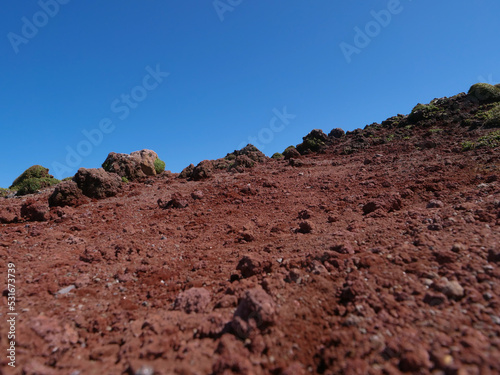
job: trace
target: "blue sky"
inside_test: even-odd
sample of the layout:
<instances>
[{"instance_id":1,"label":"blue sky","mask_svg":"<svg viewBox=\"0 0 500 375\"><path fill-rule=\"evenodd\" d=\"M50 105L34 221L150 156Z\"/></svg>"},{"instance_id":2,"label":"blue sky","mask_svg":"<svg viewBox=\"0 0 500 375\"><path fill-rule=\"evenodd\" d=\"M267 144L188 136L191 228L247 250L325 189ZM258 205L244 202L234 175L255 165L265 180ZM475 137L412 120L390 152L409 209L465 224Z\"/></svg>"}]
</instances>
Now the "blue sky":
<instances>
[{"instance_id":1,"label":"blue sky","mask_svg":"<svg viewBox=\"0 0 500 375\"><path fill-rule=\"evenodd\" d=\"M221 157L253 139L268 156L298 142L312 129L320 128L327 132L336 127L350 130L383 120L398 113L409 113L415 104L465 91L477 81L500 82L500 51L498 47L498 18L500 7L498 0L466 1L395 0L385 1L279 0L214 0L152 1L112 0L89 2L70 0L14 1L2 2L0 49L0 186L7 187L22 171L34 164L46 165L57 178L73 175L78 167L99 168L110 151L127 153L146 148L155 150L166 163L167 169L178 172L191 163Z\"/></svg>"}]
</instances>

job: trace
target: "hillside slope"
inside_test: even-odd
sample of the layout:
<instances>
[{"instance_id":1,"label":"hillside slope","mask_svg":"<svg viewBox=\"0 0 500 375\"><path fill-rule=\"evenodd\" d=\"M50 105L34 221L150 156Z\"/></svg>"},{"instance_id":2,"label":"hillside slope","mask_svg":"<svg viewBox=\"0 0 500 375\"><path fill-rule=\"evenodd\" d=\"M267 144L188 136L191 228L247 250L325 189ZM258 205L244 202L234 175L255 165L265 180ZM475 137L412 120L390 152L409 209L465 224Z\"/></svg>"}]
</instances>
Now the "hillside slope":
<instances>
[{"instance_id":1,"label":"hillside slope","mask_svg":"<svg viewBox=\"0 0 500 375\"><path fill-rule=\"evenodd\" d=\"M15 264L18 321L16 335L16 369L9 369L7 357L2 356L0 373L31 374L301 374L314 373L337 374L500 374L500 170L500 136L491 115L498 100L472 93L437 100L417 108L408 116L401 115L347 134L313 132L298 149L303 155L282 160L266 159L247 167L215 169L205 178L194 180L167 173L124 184L116 197L89 200L78 206L48 207L48 200L55 187L22 198L0 199L0 233L0 259ZM0 325L0 347L7 348L7 324ZM8 291L4 291L1 315L6 318ZM1 268L2 280L6 280L6 266Z\"/></svg>"}]
</instances>

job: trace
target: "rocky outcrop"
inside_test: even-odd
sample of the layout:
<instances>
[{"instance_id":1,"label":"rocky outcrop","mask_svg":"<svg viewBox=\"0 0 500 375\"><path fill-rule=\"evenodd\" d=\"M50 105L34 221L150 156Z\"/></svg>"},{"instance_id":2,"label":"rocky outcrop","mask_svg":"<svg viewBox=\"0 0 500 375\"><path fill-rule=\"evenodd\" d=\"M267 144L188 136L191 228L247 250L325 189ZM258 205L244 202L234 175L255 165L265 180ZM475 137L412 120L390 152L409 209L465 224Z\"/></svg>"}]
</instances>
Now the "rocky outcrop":
<instances>
[{"instance_id":1,"label":"rocky outcrop","mask_svg":"<svg viewBox=\"0 0 500 375\"><path fill-rule=\"evenodd\" d=\"M114 173L107 173L103 168L95 169L90 169L80 168L73 179L86 197L101 199L114 196L120 191L122 182L120 177Z\"/></svg>"},{"instance_id":2,"label":"rocky outcrop","mask_svg":"<svg viewBox=\"0 0 500 375\"><path fill-rule=\"evenodd\" d=\"M49 198L49 207L58 207L71 206L75 207L88 202L88 198L84 196L84 195L81 189L79 189L77 183L73 181L66 181L56 186L56 187L52 194Z\"/></svg>"},{"instance_id":3,"label":"rocky outcrop","mask_svg":"<svg viewBox=\"0 0 500 375\"><path fill-rule=\"evenodd\" d=\"M155 151L145 149L133 152L131 154L117 153L112 152L108 154L108 156L102 166L105 171L115 173L121 177L125 177L130 180L134 180L149 176L153 176L162 171L157 166L159 160L163 165L164 170L164 163L160 161Z\"/></svg>"}]
</instances>

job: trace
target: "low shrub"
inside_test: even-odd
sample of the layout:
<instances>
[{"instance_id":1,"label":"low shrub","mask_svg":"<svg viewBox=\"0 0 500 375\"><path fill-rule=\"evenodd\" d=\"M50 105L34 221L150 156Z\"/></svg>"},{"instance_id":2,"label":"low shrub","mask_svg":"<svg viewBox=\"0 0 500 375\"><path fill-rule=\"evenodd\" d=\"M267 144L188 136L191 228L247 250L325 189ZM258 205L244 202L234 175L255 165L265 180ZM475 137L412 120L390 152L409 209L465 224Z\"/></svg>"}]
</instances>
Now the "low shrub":
<instances>
[{"instance_id":1,"label":"low shrub","mask_svg":"<svg viewBox=\"0 0 500 375\"><path fill-rule=\"evenodd\" d=\"M60 182L60 180L56 179L47 172L50 170L39 165L34 165L26 170L18 177L14 181L10 187L11 190L16 191L16 195L21 195L32 194L42 189L54 185Z\"/></svg>"},{"instance_id":2,"label":"low shrub","mask_svg":"<svg viewBox=\"0 0 500 375\"><path fill-rule=\"evenodd\" d=\"M284 155L281 153L277 152L272 155L272 159L280 160L284 158Z\"/></svg>"},{"instance_id":3,"label":"low shrub","mask_svg":"<svg viewBox=\"0 0 500 375\"><path fill-rule=\"evenodd\" d=\"M485 121L484 125L487 127L491 128L495 128L500 127L500 103L486 113L485 116Z\"/></svg>"},{"instance_id":4,"label":"low shrub","mask_svg":"<svg viewBox=\"0 0 500 375\"><path fill-rule=\"evenodd\" d=\"M166 163L158 158L155 159L154 164L155 170L157 174L161 174L165 169Z\"/></svg>"}]
</instances>

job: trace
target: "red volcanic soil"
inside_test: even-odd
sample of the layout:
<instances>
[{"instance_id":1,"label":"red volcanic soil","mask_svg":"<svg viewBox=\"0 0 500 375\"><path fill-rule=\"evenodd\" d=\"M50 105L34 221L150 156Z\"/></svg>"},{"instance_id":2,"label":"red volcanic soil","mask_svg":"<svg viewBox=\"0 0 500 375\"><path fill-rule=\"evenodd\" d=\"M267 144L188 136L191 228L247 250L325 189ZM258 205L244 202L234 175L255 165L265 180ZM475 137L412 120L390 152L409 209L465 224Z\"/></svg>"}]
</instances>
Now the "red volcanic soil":
<instances>
[{"instance_id":1,"label":"red volcanic soil","mask_svg":"<svg viewBox=\"0 0 500 375\"><path fill-rule=\"evenodd\" d=\"M188 181L168 172L139 182L126 183L116 197L88 201L77 207L47 207L52 188L35 195L0 200L0 212L14 214L30 199L18 221L0 225L1 280L3 293L0 315L0 374L311 374L500 374L500 197L499 146L464 150L461 143L488 134L493 130L464 126L464 119L479 108L471 104L448 115L402 127L389 123L371 126L331 142L321 151L290 160L268 160L241 172L221 170L201 181ZM7 263L16 265L16 368L8 367ZM175 194L177 204L166 204Z\"/></svg>"}]
</instances>

